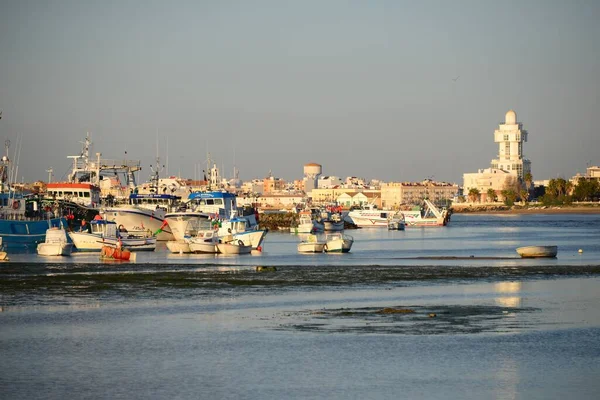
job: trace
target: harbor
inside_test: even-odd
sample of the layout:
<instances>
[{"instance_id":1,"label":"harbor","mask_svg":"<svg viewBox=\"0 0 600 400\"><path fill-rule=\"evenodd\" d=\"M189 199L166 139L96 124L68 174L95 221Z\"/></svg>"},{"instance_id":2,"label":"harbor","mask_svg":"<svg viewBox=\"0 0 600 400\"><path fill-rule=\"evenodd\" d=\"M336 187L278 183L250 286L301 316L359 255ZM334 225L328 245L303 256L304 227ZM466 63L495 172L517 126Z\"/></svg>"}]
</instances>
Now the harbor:
<instances>
[{"instance_id":1,"label":"harbor","mask_svg":"<svg viewBox=\"0 0 600 400\"><path fill-rule=\"evenodd\" d=\"M34 253L12 253L10 262L0 263L0 349L3 355L0 375L7 398L62 398L66 397L163 398L150 382L169 380L168 397L191 397L209 387L217 398L279 398L309 393L317 385L315 397L379 397L401 390L412 398L423 390L439 399L449 390L460 391L467 378L474 384L473 398L521 397L532 391L548 399L578 391L578 398L593 398L594 385L580 386L598 373L595 363L600 331L599 295L600 271L600 215L455 215L449 227L398 230L353 229L354 244L349 254L300 254L295 250L299 237L289 232L269 232L262 253L232 256L170 253L163 242L152 252L140 252L135 262L102 263L97 253L82 253L67 257L40 257ZM520 259L514 250L517 246L551 242L559 247L555 259ZM431 369L444 376L443 384L421 372ZM60 365L60 374L47 371ZM553 369L542 369L551 359Z\"/></svg>"}]
</instances>

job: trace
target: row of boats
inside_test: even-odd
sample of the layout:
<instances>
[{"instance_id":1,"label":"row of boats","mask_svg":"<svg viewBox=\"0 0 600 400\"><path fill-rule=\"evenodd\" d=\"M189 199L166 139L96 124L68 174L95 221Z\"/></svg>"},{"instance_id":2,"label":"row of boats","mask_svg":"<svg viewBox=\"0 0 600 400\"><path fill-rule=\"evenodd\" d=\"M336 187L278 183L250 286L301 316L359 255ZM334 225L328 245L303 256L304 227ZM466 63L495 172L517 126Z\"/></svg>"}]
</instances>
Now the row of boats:
<instances>
[{"instance_id":1,"label":"row of boats","mask_svg":"<svg viewBox=\"0 0 600 400\"><path fill-rule=\"evenodd\" d=\"M297 234L304 233L317 233L344 230L346 222L361 228L386 227L390 230L404 230L407 226L412 227L444 226L449 223L450 215L447 209L439 209L430 200L425 199L422 206L415 210L391 210L379 209L371 204L361 208L353 209L344 215L340 208L320 210L314 210L308 209L300 211L298 223L290 227L290 231Z\"/></svg>"},{"instance_id":2,"label":"row of boats","mask_svg":"<svg viewBox=\"0 0 600 400\"><path fill-rule=\"evenodd\" d=\"M159 185L158 167L143 191L133 180L120 188L130 190L128 195L101 198L100 183L103 169L115 170L123 169L128 180L140 168L139 163L122 160L101 160L99 152L97 161L89 157L90 138L86 138L81 155L68 157L73 159L73 167L67 181L47 183L45 192L40 195L27 195L14 189L10 182L15 174L8 157L8 144L5 155L0 160L0 236L6 249L33 250L55 236L54 231L65 230L69 242L79 251L102 251L103 246L120 246L137 251L153 251L157 241L166 241L170 251L178 253L196 252L241 253L261 249L267 230L258 228L258 213L250 207L238 207L235 194L223 191L212 191L180 193ZM349 222L361 227L374 226L387 226L391 229L402 229L406 226L442 226L449 221L447 210L439 210L426 200L426 208L419 211L392 212L371 207L352 211L344 215L339 207L323 211L315 219L310 210L300 211L298 225L290 228L293 233L341 232ZM80 231L79 221L89 221L89 230Z\"/></svg>"}]
</instances>

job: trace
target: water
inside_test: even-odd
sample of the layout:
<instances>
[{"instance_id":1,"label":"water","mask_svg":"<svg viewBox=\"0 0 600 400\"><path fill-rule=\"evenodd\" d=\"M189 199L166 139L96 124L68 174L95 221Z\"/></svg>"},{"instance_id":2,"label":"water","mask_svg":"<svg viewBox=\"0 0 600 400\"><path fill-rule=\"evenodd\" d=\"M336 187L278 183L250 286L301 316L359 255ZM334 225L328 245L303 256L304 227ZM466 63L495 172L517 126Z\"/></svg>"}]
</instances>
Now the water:
<instances>
[{"instance_id":1,"label":"water","mask_svg":"<svg viewBox=\"0 0 600 400\"><path fill-rule=\"evenodd\" d=\"M269 232L262 254L241 256L170 255L163 246L153 253L139 253L136 264L100 263L97 254L75 254L69 258L42 258L34 254L10 254L11 262L0 264L0 399L110 398L145 399L180 398L242 399L321 398L462 398L561 398L592 399L600 392L600 290L600 215L549 215L489 216L458 214L446 228L410 228L403 232L380 229L346 231L356 239L350 254L297 254L294 234ZM557 259L519 259L515 247L538 244L559 246ZM258 266L276 266L277 272L256 272Z\"/></svg>"}]
</instances>

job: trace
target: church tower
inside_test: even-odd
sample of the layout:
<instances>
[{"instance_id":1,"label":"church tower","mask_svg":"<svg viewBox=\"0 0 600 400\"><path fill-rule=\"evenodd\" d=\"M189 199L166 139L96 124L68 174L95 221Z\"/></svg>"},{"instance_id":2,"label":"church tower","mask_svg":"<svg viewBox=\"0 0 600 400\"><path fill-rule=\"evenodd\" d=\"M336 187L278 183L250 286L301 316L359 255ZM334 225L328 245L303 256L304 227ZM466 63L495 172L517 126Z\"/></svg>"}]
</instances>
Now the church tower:
<instances>
[{"instance_id":1,"label":"church tower","mask_svg":"<svg viewBox=\"0 0 600 400\"><path fill-rule=\"evenodd\" d=\"M522 180L527 173L531 174L531 162L523 157L523 143L527 141L528 132L523 129L522 123L518 123L515 111L509 110L505 116L505 123L498 126L500 127L494 131L494 141L499 144L497 159L492 160L491 165L492 169L500 169L517 176Z\"/></svg>"}]
</instances>

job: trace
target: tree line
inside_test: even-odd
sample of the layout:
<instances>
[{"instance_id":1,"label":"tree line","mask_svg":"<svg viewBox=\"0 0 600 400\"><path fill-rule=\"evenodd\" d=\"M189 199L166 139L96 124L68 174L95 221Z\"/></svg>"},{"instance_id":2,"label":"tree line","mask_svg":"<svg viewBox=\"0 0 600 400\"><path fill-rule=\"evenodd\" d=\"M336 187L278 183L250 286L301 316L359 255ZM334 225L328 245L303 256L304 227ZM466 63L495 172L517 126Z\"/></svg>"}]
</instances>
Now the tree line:
<instances>
[{"instance_id":1,"label":"tree line","mask_svg":"<svg viewBox=\"0 0 600 400\"><path fill-rule=\"evenodd\" d=\"M523 179L512 177L508 179L500 193L503 199L504 205L511 206L520 201L526 203L532 199L536 200L547 206L558 205L568 205L574 202L589 201L600 201L600 185L599 180L580 177L575 184L563 178L550 179L548 186L534 187L531 174L526 174ZM482 193L478 189L471 188L467 196L471 202L480 202ZM495 202L499 199L496 190L489 188L486 193L489 202Z\"/></svg>"}]
</instances>

